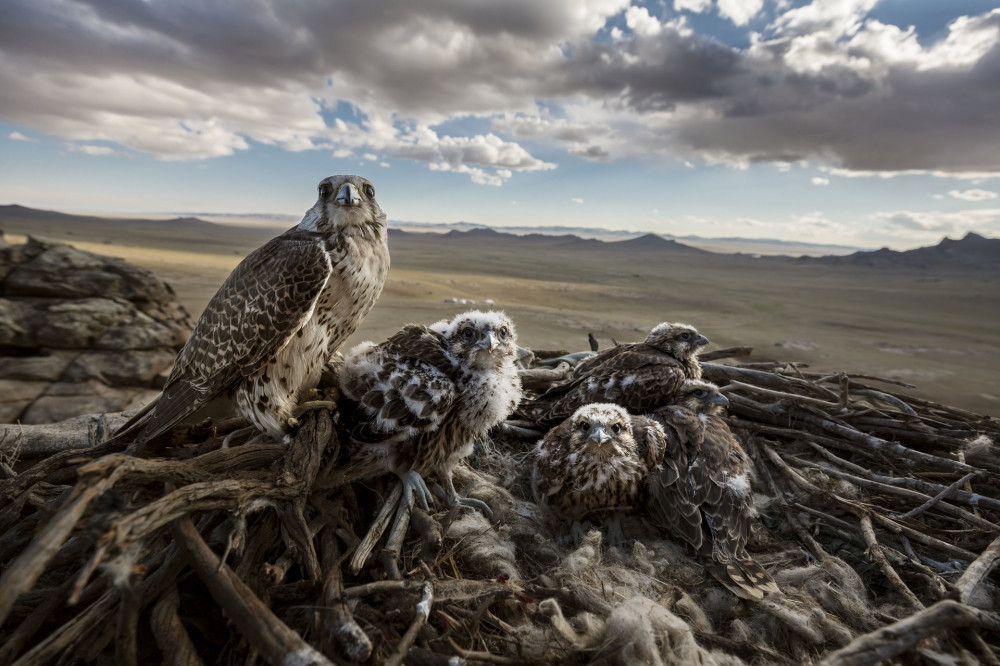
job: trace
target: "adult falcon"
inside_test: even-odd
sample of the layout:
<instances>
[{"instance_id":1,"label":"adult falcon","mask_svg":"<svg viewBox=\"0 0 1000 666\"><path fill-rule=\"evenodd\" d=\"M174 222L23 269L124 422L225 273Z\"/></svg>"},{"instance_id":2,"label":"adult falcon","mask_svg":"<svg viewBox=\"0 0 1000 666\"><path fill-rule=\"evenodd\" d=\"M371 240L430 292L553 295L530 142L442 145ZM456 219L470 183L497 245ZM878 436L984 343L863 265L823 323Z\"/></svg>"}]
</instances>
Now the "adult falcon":
<instances>
[{"instance_id":1,"label":"adult falcon","mask_svg":"<svg viewBox=\"0 0 1000 666\"><path fill-rule=\"evenodd\" d=\"M458 497L452 483L452 470L459 461L471 453L475 442L512 413L521 396L521 383L515 364L517 348L514 324L502 311L470 311L429 326L409 325L381 344L363 342L347 353L339 372L340 409L352 443L351 468L398 475L404 483L405 509L409 509L415 496L426 509L431 500L423 477L434 472L443 484L449 505L465 504L483 509L484 503Z\"/></svg>"},{"instance_id":2,"label":"adult falcon","mask_svg":"<svg viewBox=\"0 0 1000 666\"><path fill-rule=\"evenodd\" d=\"M552 427L572 415L581 406L592 403L617 403L633 413L643 413L663 404L669 404L672 397L686 379L702 377L696 354L709 340L688 324L664 322L654 327L643 342L618 345L580 362L575 370L573 379L553 387L538 397L521 405L518 413L544 427Z\"/></svg>"},{"instance_id":3,"label":"adult falcon","mask_svg":"<svg viewBox=\"0 0 1000 666\"><path fill-rule=\"evenodd\" d=\"M751 462L721 416L729 403L714 384L698 380L684 382L673 404L654 411L652 416L663 425L666 436L666 454L658 468L646 481L646 511L651 522L666 533L680 537L693 546L702 559L709 561L708 571L728 589L741 598L759 600L767 593L779 590L769 574L745 551L750 528L757 515L750 488Z\"/></svg>"},{"instance_id":4,"label":"adult falcon","mask_svg":"<svg viewBox=\"0 0 1000 666\"><path fill-rule=\"evenodd\" d=\"M636 511L640 505L639 498L643 482L663 457L666 445L664 431L659 423L647 417L631 415L619 405L594 403L579 408L561 424L550 430L535 448L531 484L534 499L547 513L572 524L573 539L579 542L583 534L582 522L586 520L598 525L607 523L610 541L614 546L624 541L619 517Z\"/></svg>"},{"instance_id":5,"label":"adult falcon","mask_svg":"<svg viewBox=\"0 0 1000 666\"><path fill-rule=\"evenodd\" d=\"M317 384L324 364L367 315L380 295L389 266L385 213L376 201L373 183L359 176L343 175L325 178L318 185L318 199L299 224L252 252L236 267L210 301L181 352L160 394L115 433L115 440L133 436L132 452L144 451L146 443L184 421L218 407L239 413L265 434L279 441L285 434L299 397Z\"/></svg>"}]
</instances>

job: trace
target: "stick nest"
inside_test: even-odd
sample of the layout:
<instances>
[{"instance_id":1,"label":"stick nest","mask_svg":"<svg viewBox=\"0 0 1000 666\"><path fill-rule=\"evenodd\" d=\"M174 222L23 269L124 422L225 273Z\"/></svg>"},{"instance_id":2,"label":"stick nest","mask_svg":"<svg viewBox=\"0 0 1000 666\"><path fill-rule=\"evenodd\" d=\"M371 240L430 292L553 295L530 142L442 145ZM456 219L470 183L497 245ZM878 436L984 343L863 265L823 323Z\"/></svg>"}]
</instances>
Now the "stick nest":
<instances>
[{"instance_id":1,"label":"stick nest","mask_svg":"<svg viewBox=\"0 0 1000 666\"><path fill-rule=\"evenodd\" d=\"M416 509L404 543L381 544L365 566L351 566L357 545L397 483L393 477L346 481L337 413L322 409L307 412L290 444L238 444L236 420L179 429L167 436L155 458L130 457L103 441L104 419L37 431L10 429L0 451L0 665L91 662L198 664L457 663L528 664L870 664L902 658L908 663L1000 663L1000 604L995 566L1000 560L1000 424L995 419L908 396L900 383L861 375L811 373L792 363L710 363L750 353L738 347L702 356L705 378L721 386L731 401L729 424L756 464L755 497L761 516L748 548L783 589L758 603L740 601L715 582L685 547L635 520L625 526L635 545L608 549L596 530L572 545L539 513L525 488L534 438L524 437L526 423L501 426L455 474L458 485L490 506L495 520L457 509L430 515ZM571 371L552 364L523 370L525 387L539 392Z\"/></svg>"}]
</instances>

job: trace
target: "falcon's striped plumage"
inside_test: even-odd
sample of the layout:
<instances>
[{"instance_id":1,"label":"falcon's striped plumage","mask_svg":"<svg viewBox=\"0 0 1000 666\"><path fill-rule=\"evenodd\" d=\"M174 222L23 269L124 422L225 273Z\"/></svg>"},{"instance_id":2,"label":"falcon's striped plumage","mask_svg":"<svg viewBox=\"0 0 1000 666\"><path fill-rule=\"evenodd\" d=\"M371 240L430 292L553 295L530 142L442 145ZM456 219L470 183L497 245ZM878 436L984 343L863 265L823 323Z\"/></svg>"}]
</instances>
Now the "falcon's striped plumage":
<instances>
[{"instance_id":1,"label":"falcon's striped plumage","mask_svg":"<svg viewBox=\"0 0 1000 666\"><path fill-rule=\"evenodd\" d=\"M708 569L721 583L741 598L759 600L768 592L774 592L779 589L769 574L745 551L751 525L756 518L750 483L751 462L721 416L729 402L714 384L698 380L685 381L672 404L657 410L651 415L661 423L666 434L666 454L656 472L650 475L646 483L646 511L651 521L667 533L680 537L693 546L702 558L709 561Z\"/></svg>"},{"instance_id":2,"label":"falcon's striped plumage","mask_svg":"<svg viewBox=\"0 0 1000 666\"><path fill-rule=\"evenodd\" d=\"M511 414L521 397L521 384L515 364L516 336L513 322L502 312L470 311L431 326L409 325L381 344L361 343L347 354L338 375L341 392L340 408L351 437L352 464L398 475L403 479L408 503L415 491L424 503L428 498L422 476L435 473L444 486L450 503L467 502L456 497L452 483L452 468L472 452L474 443Z\"/></svg>"},{"instance_id":3,"label":"falcon's striped plumage","mask_svg":"<svg viewBox=\"0 0 1000 666\"><path fill-rule=\"evenodd\" d=\"M574 379L555 386L536 398L523 404L518 410L520 414L544 427L554 426L570 416L581 406L592 403L617 403L633 413L643 413L663 404L668 404L685 379L702 377L696 353L709 341L693 327L685 324L664 322L654 327L643 342L619 345L579 362L574 372Z\"/></svg>"},{"instance_id":4,"label":"falcon's striped plumage","mask_svg":"<svg viewBox=\"0 0 1000 666\"><path fill-rule=\"evenodd\" d=\"M136 437L132 450L141 450L145 443L201 411L219 399L230 412L233 408L272 438L281 439L301 393L317 385L322 367L370 311L381 292L389 265L385 214L375 199L372 182L358 176L332 176L320 181L318 199L299 224L251 253L236 267L205 308L159 396L120 428L114 438Z\"/></svg>"},{"instance_id":5,"label":"falcon's striped plumage","mask_svg":"<svg viewBox=\"0 0 1000 666\"><path fill-rule=\"evenodd\" d=\"M581 407L562 423L549 431L535 448L532 476L532 490L536 503L558 518L573 523L575 532L580 532L579 523L585 520L598 524L609 523L609 538L614 542L622 539L617 517L637 511L643 481L663 457L665 448L664 432L659 423L647 417L631 415L619 405L595 403Z\"/></svg>"}]
</instances>

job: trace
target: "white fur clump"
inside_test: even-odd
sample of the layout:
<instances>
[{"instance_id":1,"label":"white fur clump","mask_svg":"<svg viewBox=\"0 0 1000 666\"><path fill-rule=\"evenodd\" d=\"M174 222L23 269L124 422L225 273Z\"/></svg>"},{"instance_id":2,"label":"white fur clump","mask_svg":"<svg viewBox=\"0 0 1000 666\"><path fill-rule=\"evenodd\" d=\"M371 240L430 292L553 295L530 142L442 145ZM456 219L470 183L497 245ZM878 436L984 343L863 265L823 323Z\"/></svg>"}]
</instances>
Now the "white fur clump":
<instances>
[{"instance_id":1,"label":"white fur clump","mask_svg":"<svg viewBox=\"0 0 1000 666\"><path fill-rule=\"evenodd\" d=\"M604 640L607 646L600 651L613 664L649 664L655 666L735 666L744 662L728 655L716 655L698 645L688 624L661 605L643 596L636 596L628 599L615 609L607 619ZM717 656L726 658L720 662Z\"/></svg>"},{"instance_id":2,"label":"white fur clump","mask_svg":"<svg viewBox=\"0 0 1000 666\"><path fill-rule=\"evenodd\" d=\"M991 439L985 435L980 435L975 438L968 441L962 449L964 453L966 461L972 464L976 464L980 462L994 462L1000 455L1000 447Z\"/></svg>"},{"instance_id":3,"label":"white fur clump","mask_svg":"<svg viewBox=\"0 0 1000 666\"><path fill-rule=\"evenodd\" d=\"M495 578L500 575L505 575L511 580L518 580L522 577L516 563L516 551L515 546L504 529L491 525L488 519L477 511L470 511L462 515L450 525L445 536L446 540L453 543L456 549L456 557L462 564L462 571L467 574L473 573L482 578Z\"/></svg>"}]
</instances>

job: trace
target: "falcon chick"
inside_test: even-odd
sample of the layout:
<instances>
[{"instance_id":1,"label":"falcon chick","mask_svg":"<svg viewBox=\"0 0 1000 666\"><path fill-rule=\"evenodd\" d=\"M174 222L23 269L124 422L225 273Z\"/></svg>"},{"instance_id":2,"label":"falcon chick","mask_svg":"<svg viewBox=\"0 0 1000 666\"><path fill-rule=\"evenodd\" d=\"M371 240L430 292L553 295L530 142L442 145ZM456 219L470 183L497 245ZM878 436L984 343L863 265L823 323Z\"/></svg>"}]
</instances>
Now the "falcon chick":
<instances>
[{"instance_id":1,"label":"falcon chick","mask_svg":"<svg viewBox=\"0 0 1000 666\"><path fill-rule=\"evenodd\" d=\"M235 410L272 438L282 439L300 395L318 383L323 365L368 314L381 292L389 265L385 214L377 203L372 182L359 176L341 175L325 178L318 184L318 199L299 224L249 254L232 272L203 311L160 394L116 432L115 439L136 435L131 450L142 451L147 442L193 416L218 398L227 411Z\"/></svg>"},{"instance_id":2,"label":"falcon chick","mask_svg":"<svg viewBox=\"0 0 1000 666\"><path fill-rule=\"evenodd\" d=\"M615 545L624 541L619 521L620 515L636 510L643 481L664 455L666 444L664 432L659 423L646 417L630 415L622 406L595 402L581 407L562 423L548 432L536 445L532 475L532 491L537 504L556 516L573 522L572 532L575 541L580 541L583 531L582 520L589 519L596 523L608 522L609 542Z\"/></svg>"},{"instance_id":3,"label":"falcon chick","mask_svg":"<svg viewBox=\"0 0 1000 666\"><path fill-rule=\"evenodd\" d=\"M430 498L423 476L435 472L443 484L449 505L464 504L484 508L483 503L456 496L451 475L456 464L472 452L474 443L513 412L521 396L521 385L516 366L516 333L512 321L501 311L470 311L431 326L409 325L381 344L363 342L346 354L339 376L341 394L340 407L354 447L351 463L370 464L380 471L396 473L404 482L405 507L411 508L414 494L427 507Z\"/></svg>"},{"instance_id":4,"label":"falcon chick","mask_svg":"<svg viewBox=\"0 0 1000 666\"><path fill-rule=\"evenodd\" d=\"M689 380L683 383L672 404L656 410L651 415L663 425L666 436L666 454L658 468L646 481L646 511L653 524L672 535L678 535L694 547L700 556L713 563L707 568L724 586L741 598L759 600L768 592L778 592L778 587L771 577L745 550L750 528L756 516L750 485L751 462L722 417L729 401L715 385L701 380Z\"/></svg>"},{"instance_id":5,"label":"falcon chick","mask_svg":"<svg viewBox=\"0 0 1000 666\"><path fill-rule=\"evenodd\" d=\"M653 328L643 342L619 345L581 361L574 370L574 379L552 387L543 394L521 406L519 413L543 427L550 427L564 420L582 405L598 402L616 403L635 413L643 413L659 405L667 404L686 378L701 378L701 368L697 360L697 352L709 341L693 327L685 324L664 322Z\"/></svg>"}]
</instances>

